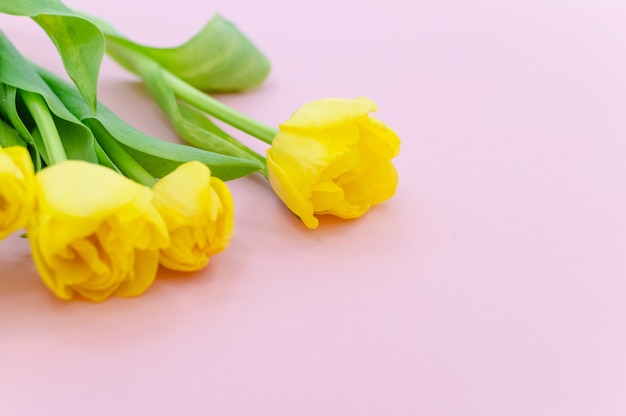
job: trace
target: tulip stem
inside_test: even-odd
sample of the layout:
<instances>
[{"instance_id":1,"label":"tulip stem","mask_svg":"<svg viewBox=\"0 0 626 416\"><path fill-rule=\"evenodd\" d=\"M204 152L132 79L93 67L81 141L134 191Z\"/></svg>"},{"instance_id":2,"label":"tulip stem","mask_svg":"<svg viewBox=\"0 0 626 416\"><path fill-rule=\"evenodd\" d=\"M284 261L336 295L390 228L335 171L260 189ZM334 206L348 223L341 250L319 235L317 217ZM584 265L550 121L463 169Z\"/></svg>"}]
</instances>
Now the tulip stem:
<instances>
[{"instance_id":1,"label":"tulip stem","mask_svg":"<svg viewBox=\"0 0 626 416\"><path fill-rule=\"evenodd\" d=\"M149 173L146 169L129 154L124 149L110 133L98 122L94 120L87 120L86 123L94 135L97 141L105 152L117 167L128 177L140 183L149 187L154 186L157 182L153 175Z\"/></svg>"},{"instance_id":2,"label":"tulip stem","mask_svg":"<svg viewBox=\"0 0 626 416\"><path fill-rule=\"evenodd\" d=\"M62 162L68 159L52 115L45 101L41 95L20 89L20 95L23 101L31 115L41 135L48 158L48 164L50 165Z\"/></svg>"},{"instance_id":3,"label":"tulip stem","mask_svg":"<svg viewBox=\"0 0 626 416\"><path fill-rule=\"evenodd\" d=\"M227 123L232 126L259 139L267 144L271 144L278 131L275 127L270 126L246 116L222 103L205 93L199 90L164 69L163 74L165 80L179 98L181 98L190 104L216 118Z\"/></svg>"}]
</instances>

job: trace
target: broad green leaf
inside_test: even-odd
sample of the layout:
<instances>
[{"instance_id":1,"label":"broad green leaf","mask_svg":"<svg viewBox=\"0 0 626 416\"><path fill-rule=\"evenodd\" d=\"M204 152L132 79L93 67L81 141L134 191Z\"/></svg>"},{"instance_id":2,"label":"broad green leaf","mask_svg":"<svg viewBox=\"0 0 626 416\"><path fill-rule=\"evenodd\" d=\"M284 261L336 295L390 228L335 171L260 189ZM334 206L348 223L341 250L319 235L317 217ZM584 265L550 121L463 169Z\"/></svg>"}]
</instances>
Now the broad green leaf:
<instances>
[{"instance_id":1,"label":"broad green leaf","mask_svg":"<svg viewBox=\"0 0 626 416\"><path fill-rule=\"evenodd\" d=\"M63 141L64 148L69 158L97 162L97 157L94 145L94 139L90 131L68 110L64 104L50 88L37 72L33 64L21 55L4 34L0 30L0 84L4 84L4 98L8 100L2 103L2 109L6 114L9 122L15 127L25 140L33 143L31 133L34 128L32 120L24 110L20 111L20 90L42 95L54 119L56 126ZM42 143L33 142L46 162L47 156L43 150Z\"/></svg>"},{"instance_id":2,"label":"broad green leaf","mask_svg":"<svg viewBox=\"0 0 626 416\"><path fill-rule=\"evenodd\" d=\"M200 161L210 167L213 175L225 181L238 178L257 171L264 167L261 163L241 158L223 155L179 144L163 141L148 135L136 129L125 122L100 103L95 114L91 113L84 102L72 86L52 73L40 68L39 73L52 89L60 96L64 97L64 101L68 108L75 116L86 124L97 123L115 138L125 150L153 175L158 178L162 177L169 173L182 163L194 160Z\"/></svg>"},{"instance_id":3,"label":"broad green leaf","mask_svg":"<svg viewBox=\"0 0 626 416\"><path fill-rule=\"evenodd\" d=\"M63 63L69 76L74 82L84 98L89 104L92 111L96 111L98 76L103 55L105 51L105 41L103 35L91 22L78 17L47 15L41 15L33 18L46 32L54 43L62 58Z\"/></svg>"},{"instance_id":4,"label":"broad green leaf","mask_svg":"<svg viewBox=\"0 0 626 416\"><path fill-rule=\"evenodd\" d=\"M30 17L43 28L56 47L62 59L65 69L93 111L97 104L97 85L99 69L105 50L105 38L101 31L89 20L83 17L66 6L60 0L1 0L0 5L0 13Z\"/></svg>"},{"instance_id":5,"label":"broad green leaf","mask_svg":"<svg viewBox=\"0 0 626 416\"><path fill-rule=\"evenodd\" d=\"M0 12L7 14L19 16L35 16L43 13L54 14L64 14L71 13L71 10L61 2L57 0L3 0L0 6Z\"/></svg>"},{"instance_id":6,"label":"broad green leaf","mask_svg":"<svg viewBox=\"0 0 626 416\"><path fill-rule=\"evenodd\" d=\"M242 91L258 86L266 79L270 70L270 63L267 57L233 24L219 15L215 15L195 36L180 46L171 48L155 48L133 42L117 32L105 21L93 20L100 28L107 38L107 53L130 71L137 73L138 65L137 54L156 62L165 69L196 88L209 92Z\"/></svg>"}]
</instances>

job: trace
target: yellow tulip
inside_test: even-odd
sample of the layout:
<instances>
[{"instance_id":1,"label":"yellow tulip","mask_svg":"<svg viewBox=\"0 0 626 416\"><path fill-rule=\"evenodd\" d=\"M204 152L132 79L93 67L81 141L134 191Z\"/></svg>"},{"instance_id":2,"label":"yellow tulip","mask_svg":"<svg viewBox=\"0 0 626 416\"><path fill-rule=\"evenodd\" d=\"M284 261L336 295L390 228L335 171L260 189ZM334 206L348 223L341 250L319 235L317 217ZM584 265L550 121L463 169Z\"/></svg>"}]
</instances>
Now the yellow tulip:
<instances>
[{"instance_id":1,"label":"yellow tulip","mask_svg":"<svg viewBox=\"0 0 626 416\"><path fill-rule=\"evenodd\" d=\"M198 162L189 162L180 166L174 171L160 180L153 188L155 206L165 222L170 235L170 246L161 250L160 263L170 269L184 271L198 270L207 265L211 256L224 250L229 244L233 234L234 214L232 197L226 185L219 179L212 176L208 167Z\"/></svg>"},{"instance_id":2,"label":"yellow tulip","mask_svg":"<svg viewBox=\"0 0 626 416\"><path fill-rule=\"evenodd\" d=\"M105 167L80 161L65 161L42 170L36 176L37 199L35 212L27 226L27 232L34 261L45 284L60 298L70 300L76 293L92 301L102 301L113 295L127 297L140 295L151 285L157 273L159 250L168 245L169 240L165 224L152 204L152 191L147 187L138 184Z\"/></svg>"},{"instance_id":3,"label":"yellow tulip","mask_svg":"<svg viewBox=\"0 0 626 416\"><path fill-rule=\"evenodd\" d=\"M313 101L301 107L285 122L280 125L271 147L267 152L267 164L270 182L275 192L288 208L298 216L309 229L317 228L319 222L315 215L328 214L347 219L359 217L369 210L371 206L387 200L394 195L397 185L397 171L390 161L399 154L400 140L393 130L368 114L377 110L376 104L367 98L361 97L354 100L336 98Z\"/></svg>"},{"instance_id":4,"label":"yellow tulip","mask_svg":"<svg viewBox=\"0 0 626 416\"><path fill-rule=\"evenodd\" d=\"M19 146L0 148L0 241L13 232L21 228L25 227L34 205L34 170L31 158L26 148Z\"/></svg>"}]
</instances>

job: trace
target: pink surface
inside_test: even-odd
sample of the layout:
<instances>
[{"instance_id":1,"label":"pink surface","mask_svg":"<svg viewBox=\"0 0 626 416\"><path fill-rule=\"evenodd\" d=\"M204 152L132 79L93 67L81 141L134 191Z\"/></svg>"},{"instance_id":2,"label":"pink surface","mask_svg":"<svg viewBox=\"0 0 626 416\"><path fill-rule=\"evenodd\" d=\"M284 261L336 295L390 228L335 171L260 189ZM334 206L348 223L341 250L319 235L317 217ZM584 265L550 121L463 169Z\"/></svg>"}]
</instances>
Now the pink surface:
<instances>
[{"instance_id":1,"label":"pink surface","mask_svg":"<svg viewBox=\"0 0 626 416\"><path fill-rule=\"evenodd\" d=\"M216 10L232 20L268 54L275 68L266 85L246 95L219 97L238 109L276 125L303 102L327 96L369 96L380 105L379 117L395 128L404 142L397 164L401 181L396 197L355 222L325 221L317 231L306 230L281 204L259 176L229 183L236 202L236 234L230 249L215 258L205 271L190 275L163 272L146 295L134 300L114 299L101 304L57 301L39 282L25 241L14 236L0 244L0 415L337 415L624 416L626 405L626 3L618 1L389 1L372 3L343 0L304 2L234 0L157 2L67 0L69 5L106 18L134 39L165 46L187 40ZM134 126L166 140L177 140L167 123L132 76L105 60L99 98ZM30 58L62 74L58 56L39 28L26 19L1 16L0 26Z\"/></svg>"}]
</instances>

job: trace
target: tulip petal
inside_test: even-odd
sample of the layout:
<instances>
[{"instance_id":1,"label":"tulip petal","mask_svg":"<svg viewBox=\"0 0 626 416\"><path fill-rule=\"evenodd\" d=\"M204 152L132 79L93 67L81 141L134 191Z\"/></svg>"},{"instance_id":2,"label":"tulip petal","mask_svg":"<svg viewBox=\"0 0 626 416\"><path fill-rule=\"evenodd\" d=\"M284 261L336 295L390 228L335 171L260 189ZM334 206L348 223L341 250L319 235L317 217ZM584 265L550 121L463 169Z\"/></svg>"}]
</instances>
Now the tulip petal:
<instances>
[{"instance_id":1,"label":"tulip petal","mask_svg":"<svg viewBox=\"0 0 626 416\"><path fill-rule=\"evenodd\" d=\"M395 157L398 155L400 148L400 140L396 133L384 123L374 117L370 116L359 123L361 143L368 146L376 151L379 156L390 159Z\"/></svg>"},{"instance_id":2,"label":"tulip petal","mask_svg":"<svg viewBox=\"0 0 626 416\"><path fill-rule=\"evenodd\" d=\"M143 294L148 287L152 284L155 278L158 267L159 252L156 250L139 250L135 252L134 265L134 274L131 279L124 281L119 287L116 293L116 295L123 297L135 297Z\"/></svg>"},{"instance_id":3,"label":"tulip petal","mask_svg":"<svg viewBox=\"0 0 626 416\"><path fill-rule=\"evenodd\" d=\"M273 160L268 150L267 159L267 163L269 175L269 180L272 187L277 195L293 213L297 215L309 229L314 229L318 227L319 223L318 219L313 214L313 204L305 198L291 180L291 176L279 165Z\"/></svg>"},{"instance_id":4,"label":"tulip petal","mask_svg":"<svg viewBox=\"0 0 626 416\"><path fill-rule=\"evenodd\" d=\"M19 146L14 146L0 149L0 201L0 240L19 229L25 227L34 205L34 168L29 154L26 148Z\"/></svg>"},{"instance_id":5,"label":"tulip petal","mask_svg":"<svg viewBox=\"0 0 626 416\"><path fill-rule=\"evenodd\" d=\"M310 102L302 106L294 112L290 118L279 126L281 130L285 130L295 129L299 130L318 129L325 129L334 127L341 124L348 124L353 122L358 119L366 116L371 112L377 111L378 107L372 100L364 97L360 97L356 99L332 98L322 99Z\"/></svg>"},{"instance_id":6,"label":"tulip petal","mask_svg":"<svg viewBox=\"0 0 626 416\"><path fill-rule=\"evenodd\" d=\"M310 198L317 213L323 213L328 211L337 206L344 198L344 193L343 188L339 186L334 182L329 179L315 185L312 189L311 197Z\"/></svg>"},{"instance_id":7,"label":"tulip petal","mask_svg":"<svg viewBox=\"0 0 626 416\"><path fill-rule=\"evenodd\" d=\"M291 180L299 189L304 190L313 186L318 179L322 170L330 163L330 157L327 146L318 140L313 140L309 137L288 132L280 132L275 138L271 148L267 150L267 158L272 160L274 164L287 167L290 173ZM302 191L307 195L308 191Z\"/></svg>"},{"instance_id":8,"label":"tulip petal","mask_svg":"<svg viewBox=\"0 0 626 416\"><path fill-rule=\"evenodd\" d=\"M218 178L212 177L211 180L211 187L220 203L220 208L217 214L218 219L216 225L215 234L212 242L210 251L207 253L210 255L216 254L224 250L230 243L233 237L234 223L234 207L232 195L226 184Z\"/></svg>"}]
</instances>

